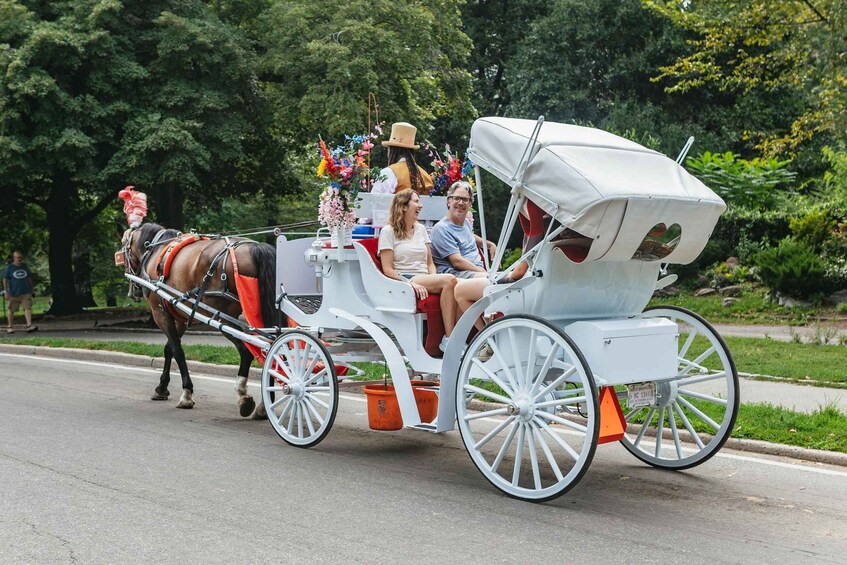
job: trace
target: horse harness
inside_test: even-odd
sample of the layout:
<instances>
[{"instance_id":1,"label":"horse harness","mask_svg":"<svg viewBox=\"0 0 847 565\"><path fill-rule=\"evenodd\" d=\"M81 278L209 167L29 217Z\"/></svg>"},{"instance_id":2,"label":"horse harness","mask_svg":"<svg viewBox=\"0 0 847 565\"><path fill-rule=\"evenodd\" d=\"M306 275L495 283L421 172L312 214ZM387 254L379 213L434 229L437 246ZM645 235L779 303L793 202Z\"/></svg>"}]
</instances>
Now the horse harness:
<instances>
[{"instance_id":1,"label":"horse harness","mask_svg":"<svg viewBox=\"0 0 847 565\"><path fill-rule=\"evenodd\" d=\"M238 273L238 267L235 251L237 247L252 242L248 240L233 241L228 237L222 237L227 245L215 255L200 285L182 294L181 300L192 300L193 304L191 313L187 320L187 325L191 324L197 309L201 306L213 313L213 318L217 317L240 326L244 326L243 322L200 303L203 297L221 297L240 304L239 296L229 289L226 268L227 257L231 258L236 277ZM213 239L193 233L186 235L180 233L176 237L169 239L162 239L168 230L163 229L158 232L151 241L144 244L146 249L139 262L137 273L133 271L129 253L129 243L132 237L128 237L122 250L125 258L127 268L134 276L140 276L148 282L154 282L147 272L147 265L155 248L167 243L168 245L159 252L156 265L158 280L154 283L169 288L166 281L170 273L170 265L180 250L197 241ZM208 291L208 286L220 266L221 289ZM161 301L160 308L166 308L172 317L176 317L177 312L169 302ZM149 294L150 290L144 287L142 291L145 297Z\"/></svg>"}]
</instances>

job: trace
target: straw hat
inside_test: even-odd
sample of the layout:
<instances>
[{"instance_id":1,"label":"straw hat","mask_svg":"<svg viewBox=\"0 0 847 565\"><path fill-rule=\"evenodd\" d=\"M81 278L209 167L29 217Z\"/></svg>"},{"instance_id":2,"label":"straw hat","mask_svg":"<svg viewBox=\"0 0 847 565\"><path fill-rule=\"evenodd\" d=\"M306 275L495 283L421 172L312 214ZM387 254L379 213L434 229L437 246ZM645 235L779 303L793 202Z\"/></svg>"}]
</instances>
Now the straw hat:
<instances>
[{"instance_id":1,"label":"straw hat","mask_svg":"<svg viewBox=\"0 0 847 565\"><path fill-rule=\"evenodd\" d=\"M388 147L398 147L412 149L417 149L421 146L415 144L416 127L406 122L396 122L392 126L390 139L382 142L382 145Z\"/></svg>"}]
</instances>

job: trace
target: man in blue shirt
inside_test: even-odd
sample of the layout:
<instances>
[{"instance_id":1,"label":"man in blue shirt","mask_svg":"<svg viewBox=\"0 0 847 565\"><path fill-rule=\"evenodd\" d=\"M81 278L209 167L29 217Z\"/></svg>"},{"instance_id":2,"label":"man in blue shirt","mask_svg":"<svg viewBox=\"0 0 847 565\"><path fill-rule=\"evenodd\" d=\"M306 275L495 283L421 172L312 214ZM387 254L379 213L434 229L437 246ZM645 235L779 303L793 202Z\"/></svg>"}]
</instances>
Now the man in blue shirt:
<instances>
[{"instance_id":1,"label":"man in blue shirt","mask_svg":"<svg viewBox=\"0 0 847 565\"><path fill-rule=\"evenodd\" d=\"M447 192L447 216L435 225L430 235L433 260L438 273L448 273L462 279L469 279L486 275L479 249L483 247L483 240L473 233L467 218L472 202L472 192L468 183L460 181L450 186ZM496 245L489 241L485 246L492 257L496 251Z\"/></svg>"},{"instance_id":2,"label":"man in blue shirt","mask_svg":"<svg viewBox=\"0 0 847 565\"><path fill-rule=\"evenodd\" d=\"M32 332L38 328L32 324L32 293L33 287L29 269L23 262L23 254L16 250L13 254L13 263L8 265L4 271L3 280L4 291L8 304L7 318L8 320L7 333L14 333L13 324L14 314L22 304L27 325L26 332Z\"/></svg>"}]
</instances>

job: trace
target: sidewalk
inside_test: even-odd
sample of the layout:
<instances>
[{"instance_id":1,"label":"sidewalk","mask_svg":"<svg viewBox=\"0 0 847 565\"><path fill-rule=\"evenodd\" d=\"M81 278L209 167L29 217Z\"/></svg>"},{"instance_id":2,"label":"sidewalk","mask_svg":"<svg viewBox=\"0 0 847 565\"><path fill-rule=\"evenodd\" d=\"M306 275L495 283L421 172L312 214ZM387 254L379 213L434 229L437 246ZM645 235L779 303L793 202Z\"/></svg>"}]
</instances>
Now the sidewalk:
<instances>
[{"instance_id":1,"label":"sidewalk","mask_svg":"<svg viewBox=\"0 0 847 565\"><path fill-rule=\"evenodd\" d=\"M33 334L17 331L13 334L0 333L0 345L7 337L50 337L99 340L137 341L149 343L165 343L164 335L159 330L142 327L148 316L137 316L113 316L98 318L70 320L58 319L38 321L39 331ZM768 403L788 409L808 413L831 405L836 407L843 413L847 414L847 389L830 388L747 378L742 375L740 382L740 396L743 403ZM767 337L780 341L791 341L793 334L801 335L804 342L808 342L820 330L813 327L790 328L786 326L741 326L717 324L713 326L721 335L762 338ZM184 344L207 344L227 346L229 342L216 331L211 331L201 324L196 324L184 337ZM829 343L838 343L837 337ZM121 325L131 325L127 329Z\"/></svg>"}]
</instances>

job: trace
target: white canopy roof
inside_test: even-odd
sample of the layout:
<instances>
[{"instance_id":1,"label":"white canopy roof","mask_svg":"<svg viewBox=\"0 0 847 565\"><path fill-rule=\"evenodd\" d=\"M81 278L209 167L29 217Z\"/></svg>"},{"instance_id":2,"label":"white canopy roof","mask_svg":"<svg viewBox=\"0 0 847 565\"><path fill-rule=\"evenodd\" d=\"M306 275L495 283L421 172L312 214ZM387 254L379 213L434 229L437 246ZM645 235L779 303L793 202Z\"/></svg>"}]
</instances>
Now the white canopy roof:
<instances>
[{"instance_id":1,"label":"white canopy roof","mask_svg":"<svg viewBox=\"0 0 847 565\"><path fill-rule=\"evenodd\" d=\"M476 120L472 127L469 156L475 164L490 172L532 201L567 227L595 240L587 259L629 260L647 233L655 224L680 225L683 234L674 251L664 262L689 263L702 251L720 214L727 208L722 199L672 159L638 144L602 130L550 122L543 123L523 178L515 178L520 160L536 125L535 120L489 117Z\"/></svg>"}]
</instances>

